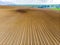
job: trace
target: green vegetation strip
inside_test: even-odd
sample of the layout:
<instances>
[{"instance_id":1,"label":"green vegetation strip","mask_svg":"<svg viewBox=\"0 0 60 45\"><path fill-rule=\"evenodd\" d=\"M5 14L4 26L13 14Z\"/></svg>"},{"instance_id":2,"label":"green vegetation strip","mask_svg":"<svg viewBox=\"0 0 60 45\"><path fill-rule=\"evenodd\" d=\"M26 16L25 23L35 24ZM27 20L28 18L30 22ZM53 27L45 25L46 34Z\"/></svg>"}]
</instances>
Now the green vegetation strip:
<instances>
[{"instance_id":1,"label":"green vegetation strip","mask_svg":"<svg viewBox=\"0 0 60 45\"><path fill-rule=\"evenodd\" d=\"M60 8L51 8L54 10L60 10Z\"/></svg>"}]
</instances>

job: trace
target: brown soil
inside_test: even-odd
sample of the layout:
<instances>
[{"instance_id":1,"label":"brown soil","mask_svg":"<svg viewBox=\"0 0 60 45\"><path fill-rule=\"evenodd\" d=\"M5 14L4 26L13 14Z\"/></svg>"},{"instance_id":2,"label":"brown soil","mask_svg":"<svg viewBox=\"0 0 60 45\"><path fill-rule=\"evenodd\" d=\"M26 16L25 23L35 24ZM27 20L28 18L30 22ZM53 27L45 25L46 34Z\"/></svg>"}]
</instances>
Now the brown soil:
<instances>
[{"instance_id":1,"label":"brown soil","mask_svg":"<svg viewBox=\"0 0 60 45\"><path fill-rule=\"evenodd\" d=\"M60 11L55 10L45 9L31 8L27 7L13 6L0 6L0 45L60 45Z\"/></svg>"}]
</instances>

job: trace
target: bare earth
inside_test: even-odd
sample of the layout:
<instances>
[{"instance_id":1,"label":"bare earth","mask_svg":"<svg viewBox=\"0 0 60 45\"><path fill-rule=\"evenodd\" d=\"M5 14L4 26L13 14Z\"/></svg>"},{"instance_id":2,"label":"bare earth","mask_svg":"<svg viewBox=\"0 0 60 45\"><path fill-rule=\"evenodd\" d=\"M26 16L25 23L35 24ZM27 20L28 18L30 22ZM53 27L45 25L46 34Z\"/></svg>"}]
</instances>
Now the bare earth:
<instances>
[{"instance_id":1,"label":"bare earth","mask_svg":"<svg viewBox=\"0 0 60 45\"><path fill-rule=\"evenodd\" d=\"M56 11L58 10L54 11L56 10L45 9L31 8L27 7L13 6L9 7L11 6L7 7L9 6L0 6L0 45L60 45L60 11Z\"/></svg>"}]
</instances>

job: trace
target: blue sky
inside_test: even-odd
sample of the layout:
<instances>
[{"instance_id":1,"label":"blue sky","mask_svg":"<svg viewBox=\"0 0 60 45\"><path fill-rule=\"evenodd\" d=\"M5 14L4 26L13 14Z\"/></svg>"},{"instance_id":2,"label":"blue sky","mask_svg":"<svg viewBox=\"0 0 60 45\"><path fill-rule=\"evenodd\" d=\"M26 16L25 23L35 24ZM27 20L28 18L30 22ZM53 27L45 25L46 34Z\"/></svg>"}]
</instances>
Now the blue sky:
<instances>
[{"instance_id":1,"label":"blue sky","mask_svg":"<svg viewBox=\"0 0 60 45\"><path fill-rule=\"evenodd\" d=\"M4 1L5 3L5 1L10 2L17 4L60 4L60 0L0 0L0 1Z\"/></svg>"}]
</instances>

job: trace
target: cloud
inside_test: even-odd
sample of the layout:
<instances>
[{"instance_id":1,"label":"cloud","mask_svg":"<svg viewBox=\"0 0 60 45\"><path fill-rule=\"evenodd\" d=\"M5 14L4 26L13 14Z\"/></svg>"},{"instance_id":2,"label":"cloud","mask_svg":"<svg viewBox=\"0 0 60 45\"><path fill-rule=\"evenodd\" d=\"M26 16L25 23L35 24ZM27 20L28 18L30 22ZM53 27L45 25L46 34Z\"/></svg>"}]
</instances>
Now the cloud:
<instances>
[{"instance_id":1,"label":"cloud","mask_svg":"<svg viewBox=\"0 0 60 45\"><path fill-rule=\"evenodd\" d=\"M60 0L2 0L0 1L5 1L12 2L18 4L60 4Z\"/></svg>"}]
</instances>

